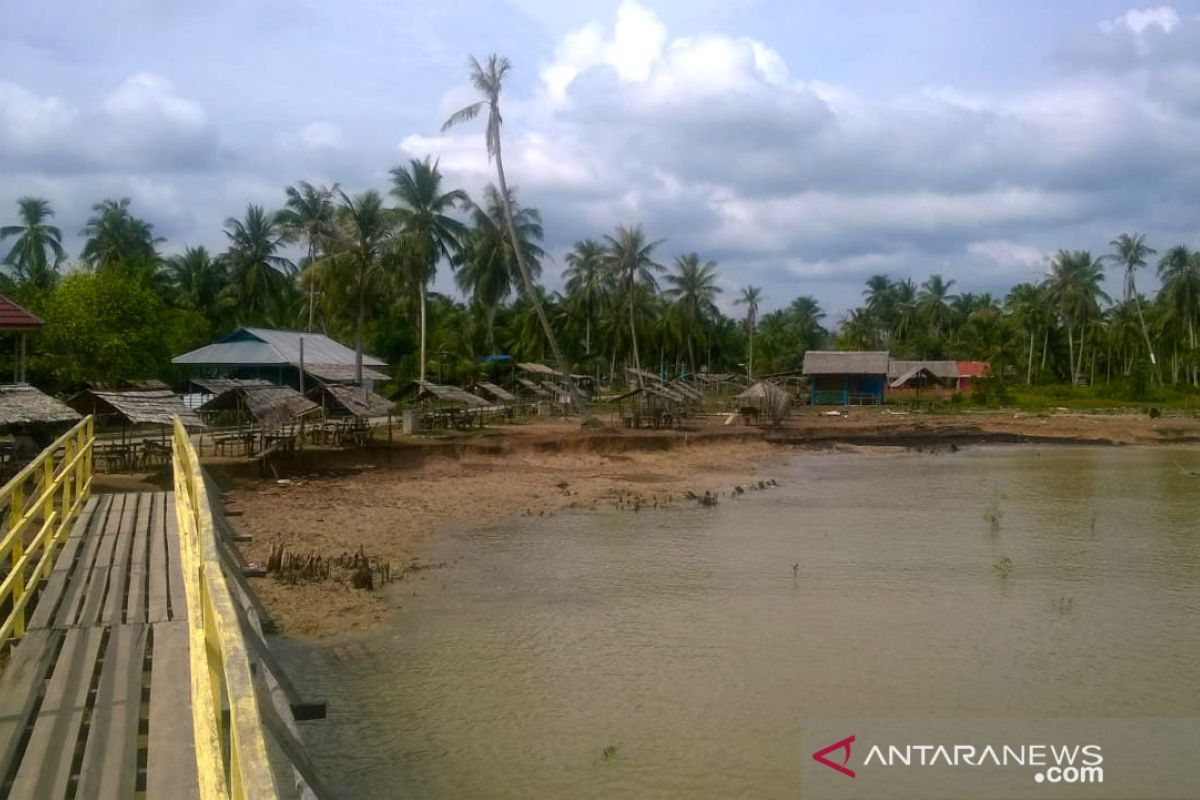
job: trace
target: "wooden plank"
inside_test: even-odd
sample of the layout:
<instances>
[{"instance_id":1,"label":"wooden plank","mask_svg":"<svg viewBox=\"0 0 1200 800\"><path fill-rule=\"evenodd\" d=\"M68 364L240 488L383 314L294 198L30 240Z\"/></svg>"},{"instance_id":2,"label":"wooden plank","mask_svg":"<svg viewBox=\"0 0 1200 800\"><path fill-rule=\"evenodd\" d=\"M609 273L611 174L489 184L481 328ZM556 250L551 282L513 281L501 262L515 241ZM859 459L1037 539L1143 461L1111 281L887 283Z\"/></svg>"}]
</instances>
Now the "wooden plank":
<instances>
[{"instance_id":1,"label":"wooden plank","mask_svg":"<svg viewBox=\"0 0 1200 800\"><path fill-rule=\"evenodd\" d=\"M153 654L150 699L146 785L146 798L199 798L191 702L189 635L186 621L174 621L153 626Z\"/></svg>"},{"instance_id":2,"label":"wooden plank","mask_svg":"<svg viewBox=\"0 0 1200 800\"><path fill-rule=\"evenodd\" d=\"M111 629L102 671L96 693L94 710L80 767L76 798L127 798L133 796L137 781L138 732L142 690L143 664L149 627L145 625L118 625Z\"/></svg>"},{"instance_id":3,"label":"wooden plank","mask_svg":"<svg viewBox=\"0 0 1200 800\"><path fill-rule=\"evenodd\" d=\"M0 783L10 774L13 759L41 692L46 674L58 643L62 636L61 632L43 629L27 632L13 652L11 660L0 678Z\"/></svg>"},{"instance_id":4,"label":"wooden plank","mask_svg":"<svg viewBox=\"0 0 1200 800\"><path fill-rule=\"evenodd\" d=\"M184 620L188 619L186 592L184 587L181 560L181 549L174 493L166 494L165 523L169 571L168 576L168 586L172 620Z\"/></svg>"},{"instance_id":5,"label":"wooden plank","mask_svg":"<svg viewBox=\"0 0 1200 800\"><path fill-rule=\"evenodd\" d=\"M109 588L114 553L128 494L121 494L114 497L113 504L102 531L102 537L90 573L76 624L81 625L96 625L100 620L100 616Z\"/></svg>"},{"instance_id":6,"label":"wooden plank","mask_svg":"<svg viewBox=\"0 0 1200 800\"><path fill-rule=\"evenodd\" d=\"M149 556L149 594L148 621L153 623L168 621L168 565L166 545L166 506L164 494L156 493L152 497L152 511L147 532L150 538Z\"/></svg>"},{"instance_id":7,"label":"wooden plank","mask_svg":"<svg viewBox=\"0 0 1200 800\"><path fill-rule=\"evenodd\" d=\"M75 750L85 718L87 699L104 631L99 628L74 628L66 631L62 648L50 679L27 746L12 787L11 798L60 798L65 796L70 779Z\"/></svg>"},{"instance_id":8,"label":"wooden plank","mask_svg":"<svg viewBox=\"0 0 1200 800\"><path fill-rule=\"evenodd\" d=\"M146 606L147 598L146 575L149 539L148 534L151 498L151 493L140 493L137 501L129 575L129 585L125 610L125 622L130 623L146 622Z\"/></svg>"},{"instance_id":9,"label":"wooden plank","mask_svg":"<svg viewBox=\"0 0 1200 800\"><path fill-rule=\"evenodd\" d=\"M133 540L133 530L135 521L138 496L127 497L123 507L117 532L109 574L109 584L100 618L102 625L122 625L129 577L129 565Z\"/></svg>"},{"instance_id":10,"label":"wooden plank","mask_svg":"<svg viewBox=\"0 0 1200 800\"><path fill-rule=\"evenodd\" d=\"M68 587L70 576L74 571L85 541L86 534L98 520L102 521L110 501L108 497L91 496L85 506L56 558L54 567L38 597L27 628L31 630L49 628L55 620L58 607L61 603Z\"/></svg>"},{"instance_id":11,"label":"wooden plank","mask_svg":"<svg viewBox=\"0 0 1200 800\"><path fill-rule=\"evenodd\" d=\"M102 537L101 531L112 511L113 496L105 496L96 510L93 523L88 529L89 533L84 540L82 549L78 556L53 623L54 627L66 627L74 624L86 590L90 571L100 547Z\"/></svg>"}]
</instances>

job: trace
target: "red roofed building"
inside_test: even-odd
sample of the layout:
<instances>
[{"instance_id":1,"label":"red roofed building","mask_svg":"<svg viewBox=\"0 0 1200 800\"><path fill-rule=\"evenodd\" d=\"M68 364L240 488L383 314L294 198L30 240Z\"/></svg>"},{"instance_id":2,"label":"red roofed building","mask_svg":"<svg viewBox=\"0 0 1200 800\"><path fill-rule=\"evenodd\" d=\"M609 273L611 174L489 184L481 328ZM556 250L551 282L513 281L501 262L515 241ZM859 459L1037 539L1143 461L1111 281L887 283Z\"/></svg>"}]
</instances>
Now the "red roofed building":
<instances>
[{"instance_id":1,"label":"red roofed building","mask_svg":"<svg viewBox=\"0 0 1200 800\"><path fill-rule=\"evenodd\" d=\"M14 368L13 382L20 383L26 381L26 333L40 329L44 325L43 321L26 309L5 297L0 296L0 332L13 332L21 334L18 355Z\"/></svg>"},{"instance_id":2,"label":"red roofed building","mask_svg":"<svg viewBox=\"0 0 1200 800\"><path fill-rule=\"evenodd\" d=\"M956 366L958 374L956 390L964 393L972 391L974 379L987 375L990 370L988 363L983 361L957 361Z\"/></svg>"},{"instance_id":3,"label":"red roofed building","mask_svg":"<svg viewBox=\"0 0 1200 800\"><path fill-rule=\"evenodd\" d=\"M0 295L0 331L27 331L36 330L45 324L42 320L24 308L7 298Z\"/></svg>"}]
</instances>

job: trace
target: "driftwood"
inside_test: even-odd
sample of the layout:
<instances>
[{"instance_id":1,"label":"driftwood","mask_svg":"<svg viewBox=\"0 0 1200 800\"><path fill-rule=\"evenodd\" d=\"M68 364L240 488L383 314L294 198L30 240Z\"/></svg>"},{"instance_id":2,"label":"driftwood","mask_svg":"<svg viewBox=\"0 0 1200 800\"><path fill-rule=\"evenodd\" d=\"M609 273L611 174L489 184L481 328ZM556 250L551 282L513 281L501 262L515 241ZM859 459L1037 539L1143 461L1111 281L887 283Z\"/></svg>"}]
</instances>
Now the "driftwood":
<instances>
[{"instance_id":1,"label":"driftwood","mask_svg":"<svg viewBox=\"0 0 1200 800\"><path fill-rule=\"evenodd\" d=\"M326 557L315 551L308 553L290 553L283 544L272 544L267 561L266 572L289 584L326 581L332 579L347 580L353 588L372 590L393 580L393 571L390 563L366 554L362 547L355 553L344 552L335 557Z\"/></svg>"}]
</instances>

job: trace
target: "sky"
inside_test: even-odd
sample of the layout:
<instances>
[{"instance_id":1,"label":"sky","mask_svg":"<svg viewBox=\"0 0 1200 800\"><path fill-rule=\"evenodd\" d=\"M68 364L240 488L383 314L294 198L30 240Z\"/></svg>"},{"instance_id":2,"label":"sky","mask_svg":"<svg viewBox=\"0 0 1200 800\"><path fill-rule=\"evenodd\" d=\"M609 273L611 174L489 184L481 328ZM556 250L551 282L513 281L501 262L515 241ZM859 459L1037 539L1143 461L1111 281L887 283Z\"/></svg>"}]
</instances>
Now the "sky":
<instances>
[{"instance_id":1,"label":"sky","mask_svg":"<svg viewBox=\"0 0 1200 800\"><path fill-rule=\"evenodd\" d=\"M390 167L433 154L450 182L476 194L492 179L480 122L441 133L447 115L474 98L467 83L467 55L505 54L514 67L503 98L505 165L521 202L541 210L546 232L545 283L558 289L564 256L575 241L639 222L656 239L661 263L693 250L721 265L721 305L729 312L741 286L763 286L767 311L805 294L817 297L833 318L860 301L864 280L877 273L920 281L936 272L956 281L955 290L1003 294L1012 284L1044 275L1048 256L1061 247L1104 253L1119 232L1143 232L1160 252L1175 244L1200 244L1200 2L1146 7L1106 1L942 0L811 2L788 0L461 1L345 0L337 4L296 0L61 0L13 5L0 19L0 222L15 216L15 198L30 194L50 199L74 255L91 205L107 197L131 197L134 212L152 222L169 254L194 244L224 250L223 222L253 203L280 208L284 187L297 181L338 182L349 192L387 188ZM443 266L435 287L453 293L449 270ZM1138 286L1156 288L1151 269Z\"/></svg>"}]
</instances>

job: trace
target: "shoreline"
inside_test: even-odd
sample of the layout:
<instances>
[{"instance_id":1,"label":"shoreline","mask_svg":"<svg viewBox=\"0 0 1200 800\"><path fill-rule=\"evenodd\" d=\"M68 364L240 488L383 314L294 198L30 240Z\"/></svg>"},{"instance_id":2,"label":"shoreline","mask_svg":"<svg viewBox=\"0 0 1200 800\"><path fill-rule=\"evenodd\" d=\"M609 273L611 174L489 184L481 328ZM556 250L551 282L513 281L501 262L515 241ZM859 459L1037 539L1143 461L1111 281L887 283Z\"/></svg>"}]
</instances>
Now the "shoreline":
<instances>
[{"instance_id":1,"label":"shoreline","mask_svg":"<svg viewBox=\"0 0 1200 800\"><path fill-rule=\"evenodd\" d=\"M1200 419L1189 417L1150 418L1144 415L1026 414L1009 412L944 415L889 413L851 408L847 416L797 415L779 429L716 425L711 418L682 431L629 431L585 429L566 423L534 423L464 435L408 439L355 450L309 450L277 465L279 478L261 479L252 463L234 458L207 463L224 488L236 531L252 538L238 546L249 561L265 564L272 545L283 544L290 552L331 557L360 550L389 564L399 580L368 593L337 579L288 585L272 577L256 579L252 584L282 633L304 640L323 640L351 630L370 630L404 608L405 572L438 567L424 560L448 530L473 529L524 516L551 516L566 510L607 510L612 513L656 513L694 502L685 492L726 494L738 486L771 481L770 466L800 451L885 447L936 453L974 444L1139 445L1169 446L1200 443Z\"/></svg>"}]
</instances>

